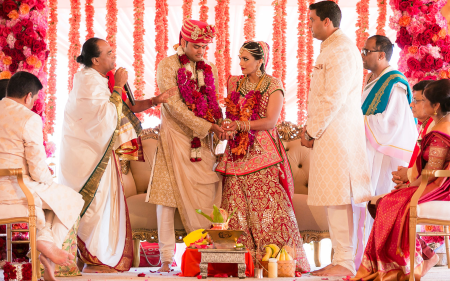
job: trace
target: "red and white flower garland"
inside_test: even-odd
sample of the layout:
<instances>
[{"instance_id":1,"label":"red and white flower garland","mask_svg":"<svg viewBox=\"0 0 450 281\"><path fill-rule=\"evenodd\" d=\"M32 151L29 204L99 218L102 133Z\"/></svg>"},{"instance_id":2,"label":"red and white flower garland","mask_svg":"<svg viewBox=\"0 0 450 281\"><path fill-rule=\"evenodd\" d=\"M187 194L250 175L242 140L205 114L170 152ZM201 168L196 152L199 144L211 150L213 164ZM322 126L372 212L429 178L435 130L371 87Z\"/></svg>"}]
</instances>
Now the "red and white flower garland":
<instances>
[{"instance_id":1,"label":"red and white flower garland","mask_svg":"<svg viewBox=\"0 0 450 281\"><path fill-rule=\"evenodd\" d=\"M57 76L56 72L57 60L57 25L58 21L57 14L57 0L49 0L49 6L50 14L49 12L48 31L49 63L48 80L48 90L46 106L45 111L46 120L44 128L44 135L53 134L54 130L55 115L56 107L56 80Z\"/></svg>"},{"instance_id":2,"label":"red and white flower garland","mask_svg":"<svg viewBox=\"0 0 450 281\"><path fill-rule=\"evenodd\" d=\"M313 69L314 58L312 57L314 56L313 39L312 32L308 31L306 50L306 60L307 58L306 65L306 83L307 91L309 91L310 87L311 77ZM309 0L309 2L308 6L314 3L316 1L312 0ZM308 26L310 21L309 16L309 12L307 16L308 25L306 26Z\"/></svg>"},{"instance_id":3,"label":"red and white flower garland","mask_svg":"<svg viewBox=\"0 0 450 281\"><path fill-rule=\"evenodd\" d=\"M93 0L86 0L85 4L86 24L86 29L87 33L86 36L86 40L87 40L95 36L94 29L94 18L95 10L93 4Z\"/></svg>"},{"instance_id":4,"label":"red and white flower garland","mask_svg":"<svg viewBox=\"0 0 450 281\"><path fill-rule=\"evenodd\" d=\"M357 28L356 33L356 45L360 51L363 47L365 42L369 36L368 29L369 31L369 4L370 0L362 0L356 4L356 9L358 16L357 22L356 25ZM368 72L365 68L364 71L364 76L365 78Z\"/></svg>"},{"instance_id":5,"label":"red and white flower garland","mask_svg":"<svg viewBox=\"0 0 450 281\"><path fill-rule=\"evenodd\" d=\"M117 5L117 0L107 0L106 7L107 12L106 17L106 30L107 34L106 41L108 42L112 49L112 53L115 57L117 46L116 42L117 28L117 16L118 12Z\"/></svg>"},{"instance_id":6,"label":"red and white flower garland","mask_svg":"<svg viewBox=\"0 0 450 281\"><path fill-rule=\"evenodd\" d=\"M207 5L207 0L199 0L200 11L200 15L199 17L200 21L205 22L209 21L208 20L208 14L209 8ZM207 59L207 54L209 47L207 47L204 56L204 58Z\"/></svg>"},{"instance_id":7,"label":"red and white flower garland","mask_svg":"<svg viewBox=\"0 0 450 281\"><path fill-rule=\"evenodd\" d=\"M306 86L306 46L308 33L307 22L308 15L307 0L298 0L298 6L299 20L297 29L298 31L298 37L297 62L297 68L298 72L297 79L297 95L298 117L297 121L298 125L304 125L306 122L307 112L307 108L308 90Z\"/></svg>"},{"instance_id":8,"label":"red and white flower garland","mask_svg":"<svg viewBox=\"0 0 450 281\"><path fill-rule=\"evenodd\" d=\"M226 87L225 83L226 83L227 80L231 73L231 68L232 60L231 62L230 44L229 23L230 19L229 14L229 8L230 0L223 0L224 2L224 18L223 27L225 35L224 42L225 42L224 47L224 66L225 70L224 83L224 87Z\"/></svg>"},{"instance_id":9,"label":"red and white flower garland","mask_svg":"<svg viewBox=\"0 0 450 281\"><path fill-rule=\"evenodd\" d=\"M137 99L142 99L144 92L145 85L144 74L145 69L143 57L144 51L144 37L145 33L144 22L144 13L145 9L144 0L133 0L134 18L133 45L134 55L134 60L133 64L135 75L134 84L135 88L134 95ZM151 115L155 115L154 109L152 107L147 114ZM143 120L143 113L135 115L141 120Z\"/></svg>"},{"instance_id":10,"label":"red and white flower garland","mask_svg":"<svg viewBox=\"0 0 450 281\"><path fill-rule=\"evenodd\" d=\"M286 50L286 18L285 20L286 12L286 0L274 0L272 4L274 7L273 32L273 50L273 76L281 80L283 84L283 87L285 87L286 68L286 58L285 54ZM284 121L285 117L285 105L283 101L283 106L278 122Z\"/></svg>"},{"instance_id":11,"label":"red and white flower garland","mask_svg":"<svg viewBox=\"0 0 450 281\"><path fill-rule=\"evenodd\" d=\"M378 11L377 24L377 35L381 35L385 36L386 35L385 30L386 22L387 4L387 0L377 0Z\"/></svg>"},{"instance_id":12,"label":"red and white flower garland","mask_svg":"<svg viewBox=\"0 0 450 281\"><path fill-rule=\"evenodd\" d=\"M245 17L244 30L244 36L246 41L250 41L254 39L255 37L255 12L256 14L255 7L255 0L245 0L244 17Z\"/></svg>"},{"instance_id":13,"label":"red and white flower garland","mask_svg":"<svg viewBox=\"0 0 450 281\"><path fill-rule=\"evenodd\" d=\"M68 89L70 93L73 87L73 78L76 72L78 71L79 65L76 60L77 56L79 56L81 52L80 35L79 31L81 19L80 6L80 0L70 0L71 12L71 16L69 20L70 27L69 34L69 40L70 44L68 54L69 61L68 64L69 72Z\"/></svg>"},{"instance_id":14,"label":"red and white flower garland","mask_svg":"<svg viewBox=\"0 0 450 281\"><path fill-rule=\"evenodd\" d=\"M192 17L192 8L193 0L183 0L182 11L183 9L183 21L187 19L191 19Z\"/></svg>"},{"instance_id":15,"label":"red and white flower garland","mask_svg":"<svg viewBox=\"0 0 450 281\"><path fill-rule=\"evenodd\" d=\"M216 38L216 48L214 56L215 56L215 64L217 68L218 72L219 97L219 101L222 105L224 101L224 90L226 81L225 80L225 61L224 57L225 47L225 31L224 26L225 16L223 12L225 8L225 0L216 0L217 2L215 9L215 16Z\"/></svg>"},{"instance_id":16,"label":"red and white flower garland","mask_svg":"<svg viewBox=\"0 0 450 281\"><path fill-rule=\"evenodd\" d=\"M197 75L197 79L193 79L193 71L190 65L190 60L184 52L180 45L177 50L180 62L183 66L178 70L177 81L178 86L181 96L188 107L198 117L200 117L214 124L218 120L223 118L216 95L214 77L211 66L204 62L203 60L196 63ZM191 155L190 162L196 162L201 161L201 140L197 137L193 137L191 144Z\"/></svg>"}]
</instances>

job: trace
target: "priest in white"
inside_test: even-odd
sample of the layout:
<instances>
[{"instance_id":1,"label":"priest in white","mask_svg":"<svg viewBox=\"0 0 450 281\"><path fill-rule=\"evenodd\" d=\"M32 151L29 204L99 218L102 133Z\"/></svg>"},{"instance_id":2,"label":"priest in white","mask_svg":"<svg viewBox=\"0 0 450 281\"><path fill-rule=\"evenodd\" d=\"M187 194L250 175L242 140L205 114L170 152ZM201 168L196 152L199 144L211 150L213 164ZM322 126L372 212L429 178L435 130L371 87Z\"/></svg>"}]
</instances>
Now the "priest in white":
<instances>
[{"instance_id":1,"label":"priest in white","mask_svg":"<svg viewBox=\"0 0 450 281\"><path fill-rule=\"evenodd\" d=\"M392 180L392 172L397 170L399 166L407 166L411 158L418 134L415 121L410 106L412 99L412 93L405 76L388 64L393 52L393 45L387 37L380 35L376 35L369 38L361 51L364 68L371 71L367 76L362 95L362 109L364 116L368 162L371 173L371 191L374 196L388 193L394 188L395 184ZM354 213L356 251L355 262L358 267L374 221L365 207L356 207Z\"/></svg>"},{"instance_id":2,"label":"priest in white","mask_svg":"<svg viewBox=\"0 0 450 281\"><path fill-rule=\"evenodd\" d=\"M78 247L81 258L86 265L82 272L104 272L127 271L131 268L133 256L132 234L124 192L122 184L119 157L126 153L128 159L133 156L132 152L138 150L136 141L130 142L138 137L142 129L139 121L133 113L133 109L144 110L160 101L164 96L147 100L136 101L136 106L129 108L130 101L123 102L121 95L123 87L128 78L126 70L120 67L115 73L113 91L108 86L108 79L106 74L114 68L115 58L109 45L106 41L96 38L91 38L83 44L82 54L78 57L76 61L86 66L74 76L73 88L71 92L65 109L63 129L59 175L59 180L81 194L85 202L81 214L81 219L78 231Z\"/></svg>"},{"instance_id":3,"label":"priest in white","mask_svg":"<svg viewBox=\"0 0 450 281\"><path fill-rule=\"evenodd\" d=\"M23 180L25 185L33 195L36 208L37 250L41 252L40 259L45 267L44 280L54 280L54 263L65 266L75 257L62 249L64 239L79 217L79 213L84 203L81 195L66 186L55 183L46 162L47 159L43 143L43 127L42 118L31 110L39 92L42 88L42 84L36 76L27 72L19 71L11 77L7 90L8 94L0 102L0 169L14 169L21 168L23 172ZM0 219L28 216L26 198L19 185L16 177L0 177Z\"/></svg>"}]
</instances>

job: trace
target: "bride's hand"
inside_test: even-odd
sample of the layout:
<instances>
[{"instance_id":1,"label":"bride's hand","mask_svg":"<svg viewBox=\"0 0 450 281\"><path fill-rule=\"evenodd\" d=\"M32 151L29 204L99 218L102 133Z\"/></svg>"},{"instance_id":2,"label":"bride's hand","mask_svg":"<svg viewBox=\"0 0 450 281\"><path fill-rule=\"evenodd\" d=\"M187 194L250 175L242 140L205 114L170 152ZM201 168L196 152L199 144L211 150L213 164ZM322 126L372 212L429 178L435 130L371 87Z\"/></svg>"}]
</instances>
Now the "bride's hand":
<instances>
[{"instance_id":1,"label":"bride's hand","mask_svg":"<svg viewBox=\"0 0 450 281\"><path fill-rule=\"evenodd\" d=\"M237 129L237 125L235 121L234 121L229 124L224 124L222 125L222 129L224 129L226 131L235 131Z\"/></svg>"}]
</instances>

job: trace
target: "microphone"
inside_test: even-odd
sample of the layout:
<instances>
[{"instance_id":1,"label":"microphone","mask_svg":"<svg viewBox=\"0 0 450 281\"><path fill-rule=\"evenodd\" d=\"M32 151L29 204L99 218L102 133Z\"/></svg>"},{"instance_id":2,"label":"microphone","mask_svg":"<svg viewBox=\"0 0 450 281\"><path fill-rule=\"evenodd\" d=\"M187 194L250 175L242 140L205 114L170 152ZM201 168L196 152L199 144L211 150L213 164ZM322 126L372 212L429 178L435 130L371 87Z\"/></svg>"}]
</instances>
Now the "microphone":
<instances>
[{"instance_id":1,"label":"microphone","mask_svg":"<svg viewBox=\"0 0 450 281\"><path fill-rule=\"evenodd\" d=\"M124 89L126 92L127 96L130 101L131 105L135 106L135 100L131 90L127 81L125 85L124 84Z\"/></svg>"}]
</instances>

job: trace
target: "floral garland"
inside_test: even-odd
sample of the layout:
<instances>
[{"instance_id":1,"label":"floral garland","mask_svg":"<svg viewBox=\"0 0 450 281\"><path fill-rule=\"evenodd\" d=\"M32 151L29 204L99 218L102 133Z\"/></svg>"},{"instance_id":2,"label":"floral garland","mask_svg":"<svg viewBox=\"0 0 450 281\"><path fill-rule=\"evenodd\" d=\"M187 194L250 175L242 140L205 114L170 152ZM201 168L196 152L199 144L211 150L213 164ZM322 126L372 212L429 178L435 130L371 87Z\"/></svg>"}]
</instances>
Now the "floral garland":
<instances>
[{"instance_id":1,"label":"floral garland","mask_svg":"<svg viewBox=\"0 0 450 281\"><path fill-rule=\"evenodd\" d=\"M157 68L160 62L167 56L168 46L168 18L167 20L168 12L168 7L167 0L155 0L155 8L156 12L154 21L156 34L155 39L155 49L156 53L155 66L155 73L156 74ZM155 74L155 97L160 94L159 89L157 83L156 76ZM153 114L157 114L159 117L159 106L153 109ZM144 96L138 96L137 99L142 99Z\"/></svg>"},{"instance_id":2,"label":"floral garland","mask_svg":"<svg viewBox=\"0 0 450 281\"><path fill-rule=\"evenodd\" d=\"M215 56L215 64L217 68L218 72L219 97L219 101L222 105L223 101L225 84L225 64L224 57L225 47L225 43L224 32L225 34L224 25L225 16L223 12L225 0L216 0L217 3L215 7L215 16L216 38L216 49L214 54Z\"/></svg>"},{"instance_id":3,"label":"floral garland","mask_svg":"<svg viewBox=\"0 0 450 281\"><path fill-rule=\"evenodd\" d=\"M182 11L183 9L183 21L192 18L192 8L193 0L183 0Z\"/></svg>"},{"instance_id":4,"label":"floral garland","mask_svg":"<svg viewBox=\"0 0 450 281\"><path fill-rule=\"evenodd\" d=\"M117 0L107 0L106 7L107 12L106 17L106 33L107 31L106 41L108 42L112 49L112 55L115 56L117 47L116 43L117 27L117 15L118 11L117 6Z\"/></svg>"},{"instance_id":5,"label":"floral garland","mask_svg":"<svg viewBox=\"0 0 450 281\"><path fill-rule=\"evenodd\" d=\"M273 27L273 76L276 78L281 79L282 75L282 60L281 56L282 50L282 33L281 28L282 6L280 2L282 0L275 0L271 3L274 8Z\"/></svg>"},{"instance_id":6,"label":"floral garland","mask_svg":"<svg viewBox=\"0 0 450 281\"><path fill-rule=\"evenodd\" d=\"M226 108L226 117L233 121L251 121L259 119L259 107L261 96L260 91L251 91L246 94L245 98L245 102L240 106L239 101L241 94L239 90L231 92L230 97L225 98ZM249 132L241 131L237 133L233 139L229 140L230 150L231 148L231 153L238 157L242 157L246 155L248 149L254 142L256 130L251 130Z\"/></svg>"},{"instance_id":7,"label":"floral garland","mask_svg":"<svg viewBox=\"0 0 450 281\"><path fill-rule=\"evenodd\" d=\"M47 75L45 66L49 53L46 42L48 25L48 9L44 0L29 0L23 1L5 0L2 4L0 11L0 79L9 79L16 71L27 71L37 76L45 88L38 92L38 97L32 109L32 111L41 116L44 125L46 121L44 116L45 112L45 104L47 85ZM46 144L47 136L45 125L43 130L44 140L44 145L46 149L47 156L52 156L51 145Z\"/></svg>"},{"instance_id":8,"label":"floral garland","mask_svg":"<svg viewBox=\"0 0 450 281\"><path fill-rule=\"evenodd\" d=\"M255 0L245 0L244 17L245 17L244 30L244 36L246 41L250 41L254 39L255 37L255 18L256 20L255 13L256 13L255 8Z\"/></svg>"},{"instance_id":9,"label":"floral garland","mask_svg":"<svg viewBox=\"0 0 450 281\"><path fill-rule=\"evenodd\" d=\"M297 64L298 73L297 80L297 95L298 117L297 125L302 125L306 123L307 109L307 104L308 90L306 86L306 46L308 33L307 24L307 0L298 0L298 12L299 16L298 21L298 28L297 26L298 34Z\"/></svg>"},{"instance_id":10,"label":"floral garland","mask_svg":"<svg viewBox=\"0 0 450 281\"><path fill-rule=\"evenodd\" d=\"M314 58L313 37L311 32L307 32L308 34L307 38L306 53L306 59L307 57L306 66L306 87L309 92L310 87L311 77L313 69ZM309 5L314 3L315 1L313 0L309 0ZM310 22L309 16L307 16L308 26Z\"/></svg>"},{"instance_id":11,"label":"floral garland","mask_svg":"<svg viewBox=\"0 0 450 281\"><path fill-rule=\"evenodd\" d=\"M205 22L209 21L208 20L208 14L209 8L207 5L207 0L199 0L200 11L200 15L199 17L200 21ZM206 47L206 52L205 50L204 58L207 59L207 54L209 47Z\"/></svg>"},{"instance_id":12,"label":"floral garland","mask_svg":"<svg viewBox=\"0 0 450 281\"><path fill-rule=\"evenodd\" d=\"M197 73L197 81L192 79L193 73L189 59L180 46L177 49L180 62L183 66L178 71L177 82L180 94L189 109L194 112L195 116L202 118L214 124L216 120L222 119L222 112L219 106L215 90L214 77L211 66L204 62L203 60L196 63ZM190 162L196 162L201 161L201 140L197 137L193 137L191 144L191 155Z\"/></svg>"},{"instance_id":13,"label":"floral garland","mask_svg":"<svg viewBox=\"0 0 450 281\"><path fill-rule=\"evenodd\" d=\"M4 271L3 276L4 274L4 279L5 281L20 280L31 280L32 278L32 267L31 263L28 262L24 263L14 263L6 262L3 268Z\"/></svg>"},{"instance_id":14,"label":"floral garland","mask_svg":"<svg viewBox=\"0 0 450 281\"><path fill-rule=\"evenodd\" d=\"M80 6L80 0L70 0L71 12L71 16L69 20L70 27L69 34L69 40L70 44L68 52L68 56L69 60L68 64L69 72L68 89L70 93L73 87L73 78L76 72L78 71L79 65L76 60L77 56L81 53L80 35L79 31L81 19Z\"/></svg>"},{"instance_id":15,"label":"floral garland","mask_svg":"<svg viewBox=\"0 0 450 281\"><path fill-rule=\"evenodd\" d=\"M446 4L445 0L432 1L426 0L423 1L411 0L405 1L391 1L390 4L394 13L390 20L390 27L397 32L396 44L403 50L400 53L400 59L398 63L399 71L403 72L412 86L421 80L432 79L430 80L445 79L450 78L450 50L449 46L450 41L450 37L447 33L447 22L440 12L441 8Z\"/></svg>"},{"instance_id":16,"label":"floral garland","mask_svg":"<svg viewBox=\"0 0 450 281\"><path fill-rule=\"evenodd\" d=\"M230 78L232 61L231 62L230 44L229 23L230 19L229 14L229 8L230 0L221 0L225 2L223 3L224 9L224 15L223 28L225 32L224 45L224 60L225 64L224 65L225 69L224 84L224 88L225 86L226 80L227 80L229 76Z\"/></svg>"},{"instance_id":17,"label":"floral garland","mask_svg":"<svg viewBox=\"0 0 450 281\"><path fill-rule=\"evenodd\" d=\"M56 115L55 113L56 109L56 81L57 73L56 75L57 57L57 25L58 21L57 14L57 0L49 0L49 7L50 11L48 25L48 34L49 60L48 83L48 92L46 105L45 112L46 120L44 128L44 135L53 134L54 132L54 126Z\"/></svg>"},{"instance_id":18,"label":"floral garland","mask_svg":"<svg viewBox=\"0 0 450 281\"><path fill-rule=\"evenodd\" d=\"M387 5L387 1L385 0L377 0L378 11L377 24L377 35L381 35L385 36L386 35L385 30L386 21Z\"/></svg>"},{"instance_id":19,"label":"floral garland","mask_svg":"<svg viewBox=\"0 0 450 281\"><path fill-rule=\"evenodd\" d=\"M285 90L286 86L286 79L287 67L286 56L287 52L286 48L287 42L286 36L287 26L286 16L287 16L286 10L287 0L282 0L281 3L281 10L282 14L281 19L281 34L282 42L281 59L282 71L281 80L283 84L283 87ZM278 122L282 122L285 121L285 117L286 113L285 107L286 99L283 99L283 105Z\"/></svg>"},{"instance_id":20,"label":"floral garland","mask_svg":"<svg viewBox=\"0 0 450 281\"><path fill-rule=\"evenodd\" d=\"M86 0L85 4L86 22L86 29L87 33L86 36L86 40L87 40L95 36L94 29L94 18L95 10L93 4L93 0Z\"/></svg>"},{"instance_id":21,"label":"floral garland","mask_svg":"<svg viewBox=\"0 0 450 281\"><path fill-rule=\"evenodd\" d=\"M356 4L356 9L358 16L358 17L356 25L357 29L356 32L356 44L359 50L360 50L364 47L365 42L369 36L368 29L369 31L369 4L370 0L362 0ZM364 71L364 80L368 72L365 68Z\"/></svg>"},{"instance_id":22,"label":"floral garland","mask_svg":"<svg viewBox=\"0 0 450 281\"><path fill-rule=\"evenodd\" d=\"M145 9L144 0L133 0L134 18L133 45L134 55L133 53L134 60L133 65L135 73L134 85L135 87L134 96L138 99L142 99L144 92L145 85L144 74L145 69L143 57L144 51L144 37L145 33L144 22L144 13ZM142 121L143 119L143 113L136 115ZM154 109L151 108L150 115L155 115Z\"/></svg>"}]
</instances>

